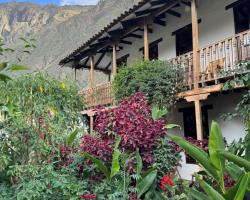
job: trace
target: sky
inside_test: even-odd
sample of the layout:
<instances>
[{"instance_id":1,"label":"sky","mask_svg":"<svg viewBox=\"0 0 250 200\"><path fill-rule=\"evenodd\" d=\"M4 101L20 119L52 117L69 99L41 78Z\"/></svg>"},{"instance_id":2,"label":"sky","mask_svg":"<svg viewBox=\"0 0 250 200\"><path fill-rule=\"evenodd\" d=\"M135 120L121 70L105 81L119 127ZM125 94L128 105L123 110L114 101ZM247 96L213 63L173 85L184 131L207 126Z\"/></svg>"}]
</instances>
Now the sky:
<instances>
[{"instance_id":1,"label":"sky","mask_svg":"<svg viewBox=\"0 0 250 200\"><path fill-rule=\"evenodd\" d=\"M43 5L48 4L65 5L94 5L100 0L16 0L15 2L32 2L34 3ZM0 3L14 2L13 0L0 0Z\"/></svg>"}]
</instances>

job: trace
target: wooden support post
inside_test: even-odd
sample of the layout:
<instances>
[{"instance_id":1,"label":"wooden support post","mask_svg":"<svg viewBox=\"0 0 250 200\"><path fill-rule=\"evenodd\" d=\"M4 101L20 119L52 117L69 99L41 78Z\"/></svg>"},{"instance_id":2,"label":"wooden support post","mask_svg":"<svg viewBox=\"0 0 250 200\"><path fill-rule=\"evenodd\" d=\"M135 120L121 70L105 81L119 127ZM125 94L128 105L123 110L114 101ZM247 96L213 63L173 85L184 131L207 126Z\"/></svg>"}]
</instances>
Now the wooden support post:
<instances>
[{"instance_id":1,"label":"wooden support post","mask_svg":"<svg viewBox=\"0 0 250 200\"><path fill-rule=\"evenodd\" d=\"M149 46L148 31L148 26L146 18L144 21L144 58L145 60L149 60Z\"/></svg>"},{"instance_id":2,"label":"wooden support post","mask_svg":"<svg viewBox=\"0 0 250 200\"><path fill-rule=\"evenodd\" d=\"M197 140L203 140L203 131L202 118L201 101L202 100L206 100L209 94L210 93L205 93L207 94L202 94L191 96L184 98L189 102L194 102L195 104L195 110L196 124Z\"/></svg>"},{"instance_id":3,"label":"wooden support post","mask_svg":"<svg viewBox=\"0 0 250 200\"><path fill-rule=\"evenodd\" d=\"M116 44L113 44L113 48L112 63L112 80L113 80L117 73L117 61L116 48Z\"/></svg>"},{"instance_id":4,"label":"wooden support post","mask_svg":"<svg viewBox=\"0 0 250 200\"><path fill-rule=\"evenodd\" d=\"M202 117L201 103L200 100L195 100L195 110L196 124L197 140L203 140L203 132Z\"/></svg>"},{"instance_id":5,"label":"wooden support post","mask_svg":"<svg viewBox=\"0 0 250 200\"><path fill-rule=\"evenodd\" d=\"M199 44L198 27L198 20L197 9L196 0L192 0L191 3L191 11L192 25L192 29L193 47L193 64L194 82L194 88L196 89L198 88L199 74L199 61L198 56Z\"/></svg>"},{"instance_id":6,"label":"wooden support post","mask_svg":"<svg viewBox=\"0 0 250 200\"><path fill-rule=\"evenodd\" d=\"M92 88L94 87L94 56L91 56L90 61L91 68L90 69L90 76L89 87Z\"/></svg>"},{"instance_id":7,"label":"wooden support post","mask_svg":"<svg viewBox=\"0 0 250 200\"><path fill-rule=\"evenodd\" d=\"M90 133L92 133L94 129L94 116L92 115L90 115Z\"/></svg>"}]
</instances>

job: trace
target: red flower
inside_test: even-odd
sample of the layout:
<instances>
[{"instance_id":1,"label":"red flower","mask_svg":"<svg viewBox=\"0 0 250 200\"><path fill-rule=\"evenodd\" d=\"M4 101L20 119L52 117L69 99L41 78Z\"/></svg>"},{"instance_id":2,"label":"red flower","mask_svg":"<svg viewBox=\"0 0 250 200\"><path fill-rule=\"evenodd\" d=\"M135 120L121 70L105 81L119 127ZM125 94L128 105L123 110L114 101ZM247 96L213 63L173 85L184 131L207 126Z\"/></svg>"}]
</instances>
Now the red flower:
<instances>
[{"instance_id":1,"label":"red flower","mask_svg":"<svg viewBox=\"0 0 250 200\"><path fill-rule=\"evenodd\" d=\"M88 195L81 195L79 196L81 200L82 199L96 199L96 195L92 195L86 194Z\"/></svg>"},{"instance_id":2,"label":"red flower","mask_svg":"<svg viewBox=\"0 0 250 200\"><path fill-rule=\"evenodd\" d=\"M165 184L168 184L170 186L174 186L174 184L172 180L172 177L168 175L169 176L163 176L160 184L160 187L163 191L164 190L166 189Z\"/></svg>"}]
</instances>

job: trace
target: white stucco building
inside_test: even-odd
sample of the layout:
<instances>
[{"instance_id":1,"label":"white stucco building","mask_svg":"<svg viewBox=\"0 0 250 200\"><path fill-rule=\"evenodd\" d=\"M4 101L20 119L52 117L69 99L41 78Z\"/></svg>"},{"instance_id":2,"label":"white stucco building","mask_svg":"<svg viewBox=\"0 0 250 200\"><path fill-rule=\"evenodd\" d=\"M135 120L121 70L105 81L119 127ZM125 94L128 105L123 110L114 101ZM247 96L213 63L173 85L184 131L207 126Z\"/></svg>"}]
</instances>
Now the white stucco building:
<instances>
[{"instance_id":1,"label":"white stucco building","mask_svg":"<svg viewBox=\"0 0 250 200\"><path fill-rule=\"evenodd\" d=\"M89 88L84 91L89 108L99 105L111 105L113 101L111 90L111 80L116 74L121 64L130 64L139 59L157 59L170 61L178 68L183 81L190 88L181 94L181 100L172 111L169 121L181 125L182 129L174 131L182 135L195 137L200 140L208 136L211 121L216 120L221 126L223 134L229 143L245 135L244 124L240 118L229 121L222 120L221 115L233 111L245 88L226 93L221 91L223 84L232 74L225 76L225 72L240 70L237 65L238 61L250 60L250 0L141 0L139 3L110 23L69 56L63 59L59 64L77 69L86 68L90 69ZM199 168L195 165L186 163L185 155L181 172L182 178L191 179L190 174ZM95 86L94 76L96 70L107 75L105 81ZM93 125L93 116L90 116L91 126Z\"/></svg>"}]
</instances>

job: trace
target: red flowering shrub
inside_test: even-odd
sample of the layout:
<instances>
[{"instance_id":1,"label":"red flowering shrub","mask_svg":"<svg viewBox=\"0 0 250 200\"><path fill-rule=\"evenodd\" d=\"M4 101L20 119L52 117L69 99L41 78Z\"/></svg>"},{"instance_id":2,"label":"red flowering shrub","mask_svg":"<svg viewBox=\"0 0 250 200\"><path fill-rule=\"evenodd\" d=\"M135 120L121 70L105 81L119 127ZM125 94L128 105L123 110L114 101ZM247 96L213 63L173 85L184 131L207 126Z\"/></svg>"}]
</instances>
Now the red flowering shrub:
<instances>
[{"instance_id":1,"label":"red flowering shrub","mask_svg":"<svg viewBox=\"0 0 250 200\"><path fill-rule=\"evenodd\" d=\"M151 108L146 100L143 93L136 93L136 94L127 99L125 99L115 108L107 110L101 109L97 110L97 114L94 128L100 135L101 140L99 141L93 138L84 137L81 146L82 150L97 156L103 159L103 158L107 159L109 152L111 157L111 150L116 136L121 134L122 140L120 144L120 147L125 149L126 151L133 152L139 149L143 160L148 164L153 163L152 151L155 146L157 139L164 136L166 134L166 130L164 128L166 121L163 119L153 120L151 116Z\"/></svg>"},{"instance_id":2,"label":"red flowering shrub","mask_svg":"<svg viewBox=\"0 0 250 200\"><path fill-rule=\"evenodd\" d=\"M97 158L101 159L105 161L109 161L112 159L112 155L111 157L113 150L112 141L111 141L107 139L102 139L102 140L95 138L91 136L85 135L81 144L80 145L81 149L86 152L97 157Z\"/></svg>"}]
</instances>

